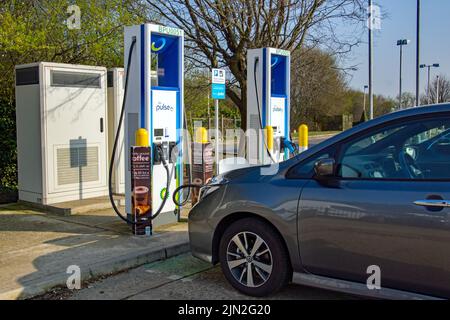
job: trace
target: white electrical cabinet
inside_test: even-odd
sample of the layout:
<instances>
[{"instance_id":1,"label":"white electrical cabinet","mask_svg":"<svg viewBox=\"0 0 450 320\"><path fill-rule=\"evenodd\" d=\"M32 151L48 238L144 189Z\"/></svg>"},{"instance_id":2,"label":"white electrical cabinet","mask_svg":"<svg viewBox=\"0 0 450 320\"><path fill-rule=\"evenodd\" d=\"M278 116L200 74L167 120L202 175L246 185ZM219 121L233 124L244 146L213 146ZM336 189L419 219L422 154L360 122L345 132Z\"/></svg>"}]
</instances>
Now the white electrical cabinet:
<instances>
[{"instance_id":1,"label":"white electrical cabinet","mask_svg":"<svg viewBox=\"0 0 450 320\"><path fill-rule=\"evenodd\" d=\"M108 195L107 180L107 122L106 118L107 104L107 68L40 62L26 65L16 66L16 107L18 158L18 174L19 200L46 205L63 202Z\"/></svg>"},{"instance_id":2,"label":"white electrical cabinet","mask_svg":"<svg viewBox=\"0 0 450 320\"><path fill-rule=\"evenodd\" d=\"M109 70L108 71L108 88L107 92L108 98L108 137L109 155L108 159L111 159L113 147L119 125L120 115L122 107L124 95L124 87L125 81L123 68L114 68ZM121 132L119 133L119 137L114 164L112 184L113 186L113 192L116 194L125 194L125 182L124 141L123 132L124 134L124 125L122 122Z\"/></svg>"}]
</instances>

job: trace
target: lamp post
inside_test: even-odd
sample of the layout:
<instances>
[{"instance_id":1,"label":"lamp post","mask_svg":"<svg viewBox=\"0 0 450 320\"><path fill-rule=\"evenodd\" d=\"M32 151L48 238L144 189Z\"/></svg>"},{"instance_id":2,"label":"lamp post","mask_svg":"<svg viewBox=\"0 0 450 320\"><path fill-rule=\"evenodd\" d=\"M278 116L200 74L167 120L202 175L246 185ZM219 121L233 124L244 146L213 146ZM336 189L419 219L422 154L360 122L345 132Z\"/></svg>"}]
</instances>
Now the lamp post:
<instances>
[{"instance_id":1,"label":"lamp post","mask_svg":"<svg viewBox=\"0 0 450 320\"><path fill-rule=\"evenodd\" d=\"M369 51L369 95L370 115L370 119L371 121L374 117L374 112L373 81L373 47L373 18L374 20L372 9L373 11L373 1L369 0L369 35L368 33Z\"/></svg>"},{"instance_id":2,"label":"lamp post","mask_svg":"<svg viewBox=\"0 0 450 320\"><path fill-rule=\"evenodd\" d=\"M368 85L364 85L364 89L363 102L363 111L364 121L366 121L367 120L366 115L366 92L368 88Z\"/></svg>"},{"instance_id":3,"label":"lamp post","mask_svg":"<svg viewBox=\"0 0 450 320\"><path fill-rule=\"evenodd\" d=\"M397 46L401 47L400 48L400 63L399 82L399 109L402 109L402 78L403 58L403 46L408 45L410 41L411 40L403 39L402 39L397 41Z\"/></svg>"},{"instance_id":4,"label":"lamp post","mask_svg":"<svg viewBox=\"0 0 450 320\"><path fill-rule=\"evenodd\" d=\"M438 74L436 84L436 104L439 104L439 98L440 82L440 77Z\"/></svg>"},{"instance_id":5,"label":"lamp post","mask_svg":"<svg viewBox=\"0 0 450 320\"><path fill-rule=\"evenodd\" d=\"M440 66L440 64L436 63L431 65L421 64L420 67L421 69L426 68L427 68L427 77L428 81L427 86L427 103L430 104L430 78L431 68L439 68Z\"/></svg>"},{"instance_id":6,"label":"lamp post","mask_svg":"<svg viewBox=\"0 0 450 320\"><path fill-rule=\"evenodd\" d=\"M419 94L420 90L420 35L421 5L421 1L417 0L417 23L416 28L417 26L416 33L416 106L420 106L420 98Z\"/></svg>"}]
</instances>

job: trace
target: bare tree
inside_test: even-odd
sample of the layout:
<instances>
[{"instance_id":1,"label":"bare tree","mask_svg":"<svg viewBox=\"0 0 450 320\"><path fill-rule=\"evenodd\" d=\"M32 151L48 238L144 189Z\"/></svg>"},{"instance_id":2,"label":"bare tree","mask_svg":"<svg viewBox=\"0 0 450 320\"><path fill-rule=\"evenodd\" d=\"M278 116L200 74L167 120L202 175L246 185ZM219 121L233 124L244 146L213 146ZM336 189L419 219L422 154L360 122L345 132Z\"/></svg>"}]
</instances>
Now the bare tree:
<instances>
[{"instance_id":1,"label":"bare tree","mask_svg":"<svg viewBox=\"0 0 450 320\"><path fill-rule=\"evenodd\" d=\"M430 86L430 91L429 104L433 104L437 102L437 98L436 100L437 95L439 95L439 103L450 102L450 82L445 75L441 75L433 81ZM424 104L428 104L428 100L426 96L425 96L423 100Z\"/></svg>"},{"instance_id":2,"label":"bare tree","mask_svg":"<svg viewBox=\"0 0 450 320\"><path fill-rule=\"evenodd\" d=\"M403 92L402 95L402 105L401 103L402 108L407 108L414 107L416 104L416 99L415 94L414 94L410 92ZM398 102L399 98L398 95L397 95L396 99ZM398 103L396 104L398 105ZM398 106L396 107L398 108Z\"/></svg>"},{"instance_id":3,"label":"bare tree","mask_svg":"<svg viewBox=\"0 0 450 320\"><path fill-rule=\"evenodd\" d=\"M354 30L351 31L352 36L338 37L335 32L337 24L341 21L346 21L346 28L360 22L364 19L364 13L363 0L169 0L165 1L155 0L147 0L148 5L159 14L162 22L170 24L184 30L186 37L187 57L192 60L196 67L207 68L227 67L232 76L227 92L228 96L239 109L242 119L246 119L246 91L247 87L246 70L246 49L262 47L273 47L295 51L307 45L311 47L321 46L326 47L336 53L348 52L355 45L359 43L359 35L355 36Z\"/></svg>"}]
</instances>

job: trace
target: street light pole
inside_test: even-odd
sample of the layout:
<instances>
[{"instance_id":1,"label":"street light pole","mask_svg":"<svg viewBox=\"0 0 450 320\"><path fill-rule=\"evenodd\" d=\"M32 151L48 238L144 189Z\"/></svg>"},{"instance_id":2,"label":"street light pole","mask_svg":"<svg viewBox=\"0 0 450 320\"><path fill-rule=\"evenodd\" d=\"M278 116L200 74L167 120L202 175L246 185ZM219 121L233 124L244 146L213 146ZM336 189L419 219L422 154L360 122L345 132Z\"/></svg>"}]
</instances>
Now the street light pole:
<instances>
[{"instance_id":1,"label":"street light pole","mask_svg":"<svg viewBox=\"0 0 450 320\"><path fill-rule=\"evenodd\" d=\"M404 45L400 44L400 62L399 85L399 108L401 111L402 107L402 70L403 46Z\"/></svg>"},{"instance_id":2,"label":"street light pole","mask_svg":"<svg viewBox=\"0 0 450 320\"><path fill-rule=\"evenodd\" d=\"M364 121L368 120L366 118L366 91L368 88L368 87L366 84L364 87L363 103L363 111Z\"/></svg>"},{"instance_id":3,"label":"street light pole","mask_svg":"<svg viewBox=\"0 0 450 320\"><path fill-rule=\"evenodd\" d=\"M420 68L427 68L427 82L428 80L427 87L427 104L430 104L430 90L431 68L439 68L440 66L440 64L436 63L435 64L429 65L424 64L420 65Z\"/></svg>"},{"instance_id":4,"label":"street light pole","mask_svg":"<svg viewBox=\"0 0 450 320\"><path fill-rule=\"evenodd\" d=\"M402 39L404 40L398 40L396 45L400 47L400 60L399 85L399 109L402 109L402 75L403 57L403 46L408 44L410 41L406 39Z\"/></svg>"},{"instance_id":5,"label":"street light pole","mask_svg":"<svg viewBox=\"0 0 450 320\"><path fill-rule=\"evenodd\" d=\"M430 74L431 66L427 66L427 74L428 72L427 79L427 103L430 104Z\"/></svg>"},{"instance_id":6,"label":"street light pole","mask_svg":"<svg viewBox=\"0 0 450 320\"><path fill-rule=\"evenodd\" d=\"M373 7L372 8L373 2L374 1L370 0L369 1L369 37L369 89L370 117L371 121L374 117L374 107L373 86L373 17L373 11L372 13Z\"/></svg>"},{"instance_id":7,"label":"street light pole","mask_svg":"<svg viewBox=\"0 0 450 320\"><path fill-rule=\"evenodd\" d=\"M416 38L417 36L416 43L416 106L420 106L420 99L419 95L420 87L420 30L421 10L421 1L417 0L417 23Z\"/></svg>"},{"instance_id":8,"label":"street light pole","mask_svg":"<svg viewBox=\"0 0 450 320\"><path fill-rule=\"evenodd\" d=\"M438 74L436 84L436 104L439 104L439 91L440 87L439 89L440 81L440 77Z\"/></svg>"}]
</instances>

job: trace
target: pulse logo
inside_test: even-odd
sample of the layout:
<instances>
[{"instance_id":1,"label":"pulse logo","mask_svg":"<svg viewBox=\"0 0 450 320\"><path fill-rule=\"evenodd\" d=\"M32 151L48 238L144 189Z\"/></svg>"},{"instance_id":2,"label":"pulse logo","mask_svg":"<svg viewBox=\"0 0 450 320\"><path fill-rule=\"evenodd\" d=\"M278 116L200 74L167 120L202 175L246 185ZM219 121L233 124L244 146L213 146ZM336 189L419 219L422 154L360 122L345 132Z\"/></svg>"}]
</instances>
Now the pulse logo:
<instances>
[{"instance_id":1,"label":"pulse logo","mask_svg":"<svg viewBox=\"0 0 450 320\"><path fill-rule=\"evenodd\" d=\"M154 42L152 42L151 47L152 51L156 53L157 52L161 51L165 47L166 43L166 39L165 38L161 38Z\"/></svg>"},{"instance_id":2,"label":"pulse logo","mask_svg":"<svg viewBox=\"0 0 450 320\"><path fill-rule=\"evenodd\" d=\"M156 105L156 111L174 111L174 108L172 106L164 104L165 103L160 103Z\"/></svg>"}]
</instances>

